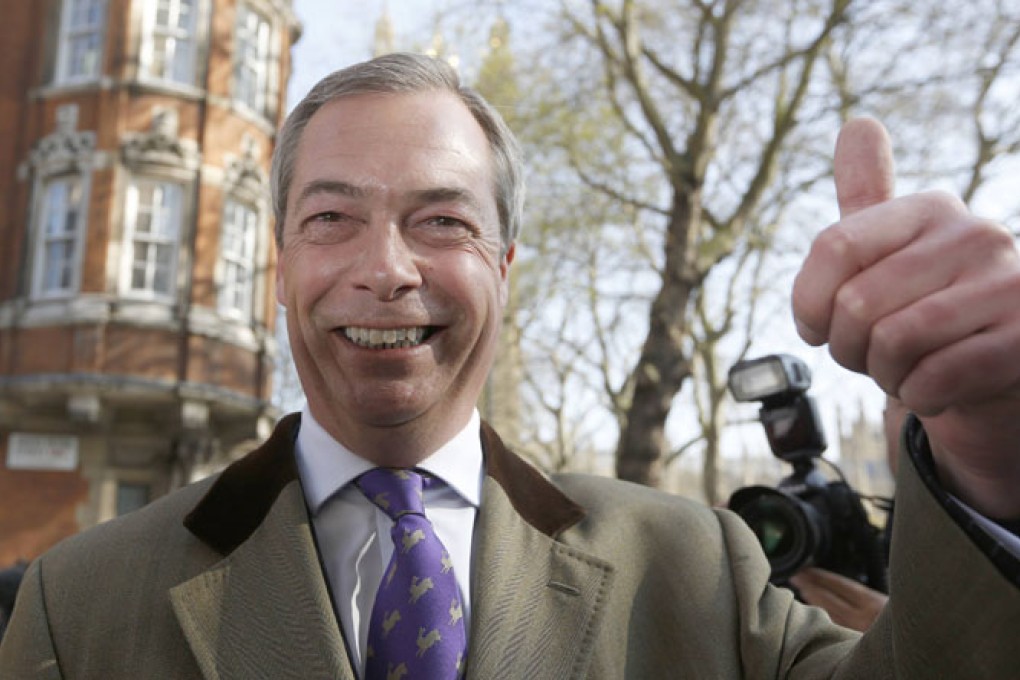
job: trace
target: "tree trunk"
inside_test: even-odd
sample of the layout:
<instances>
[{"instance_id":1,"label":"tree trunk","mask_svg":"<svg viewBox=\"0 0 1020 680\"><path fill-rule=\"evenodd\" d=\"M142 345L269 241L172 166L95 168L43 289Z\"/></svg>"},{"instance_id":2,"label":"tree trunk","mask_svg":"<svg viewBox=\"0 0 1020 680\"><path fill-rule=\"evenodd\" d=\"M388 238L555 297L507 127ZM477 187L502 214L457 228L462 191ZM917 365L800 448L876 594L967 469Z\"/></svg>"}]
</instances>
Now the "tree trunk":
<instances>
[{"instance_id":1,"label":"tree trunk","mask_svg":"<svg viewBox=\"0 0 1020 680\"><path fill-rule=\"evenodd\" d=\"M631 375L633 394L621 432L616 453L617 476L621 479L656 487L661 486L664 456L669 452L664 426L674 398L691 372L691 362L685 351L684 343L689 334L687 309L696 281L688 265L689 243L692 226L700 219L700 194L696 191L675 191L672 212L666 236L662 287L652 303L649 328L639 359Z\"/></svg>"},{"instance_id":2,"label":"tree trunk","mask_svg":"<svg viewBox=\"0 0 1020 680\"><path fill-rule=\"evenodd\" d=\"M721 399L713 394L712 400L709 405L710 413L709 421L703 429L705 442L702 475L702 489L705 501L710 505L716 505L720 500L719 450L722 425Z\"/></svg>"}]
</instances>

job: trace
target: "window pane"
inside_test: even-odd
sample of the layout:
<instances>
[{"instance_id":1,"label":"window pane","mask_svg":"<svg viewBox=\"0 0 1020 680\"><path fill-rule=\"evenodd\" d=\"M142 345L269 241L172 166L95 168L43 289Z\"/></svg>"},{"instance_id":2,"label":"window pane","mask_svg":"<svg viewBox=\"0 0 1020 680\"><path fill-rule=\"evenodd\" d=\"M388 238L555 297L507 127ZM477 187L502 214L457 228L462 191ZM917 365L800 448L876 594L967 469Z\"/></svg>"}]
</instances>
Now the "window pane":
<instances>
[{"instance_id":1,"label":"window pane","mask_svg":"<svg viewBox=\"0 0 1020 680\"><path fill-rule=\"evenodd\" d=\"M182 186L171 182L155 182L147 181L136 184L134 188L137 197L132 228L132 256L130 276L130 290L147 291L161 295L172 295L175 285L176 255L180 230Z\"/></svg>"},{"instance_id":2,"label":"window pane","mask_svg":"<svg viewBox=\"0 0 1020 680\"><path fill-rule=\"evenodd\" d=\"M147 233L151 232L152 228L152 209L154 188L152 184L142 183L137 186L137 214L135 220L134 230L136 234Z\"/></svg>"},{"instance_id":3,"label":"window pane","mask_svg":"<svg viewBox=\"0 0 1020 680\"><path fill-rule=\"evenodd\" d=\"M168 50L167 44L168 38L164 36L157 35L153 37L153 46L150 69L150 74L158 78L167 78L167 65L166 65Z\"/></svg>"},{"instance_id":4,"label":"window pane","mask_svg":"<svg viewBox=\"0 0 1020 680\"><path fill-rule=\"evenodd\" d=\"M152 232L152 221L151 208L143 208L140 204L135 227L136 234L146 234Z\"/></svg>"},{"instance_id":5,"label":"window pane","mask_svg":"<svg viewBox=\"0 0 1020 680\"><path fill-rule=\"evenodd\" d=\"M118 482L117 486L116 505L116 511L118 516L123 515L129 512L139 509L147 504L150 499L150 489L148 485L135 483Z\"/></svg>"},{"instance_id":6,"label":"window pane","mask_svg":"<svg viewBox=\"0 0 1020 680\"><path fill-rule=\"evenodd\" d=\"M156 15L155 22L158 27L165 27L170 25L171 19L171 3L167 0L158 0L156 10Z\"/></svg>"},{"instance_id":7,"label":"window pane","mask_svg":"<svg viewBox=\"0 0 1020 680\"><path fill-rule=\"evenodd\" d=\"M72 268L72 259L74 251L74 242L62 240L48 243L45 247L42 290L46 292L62 291L69 290L71 286Z\"/></svg>"},{"instance_id":8,"label":"window pane","mask_svg":"<svg viewBox=\"0 0 1020 680\"><path fill-rule=\"evenodd\" d=\"M101 61L102 35L105 19L106 0L65 0L61 42L62 75L70 80L98 76Z\"/></svg>"},{"instance_id":9,"label":"window pane","mask_svg":"<svg viewBox=\"0 0 1020 680\"><path fill-rule=\"evenodd\" d=\"M192 85L194 81L191 52L194 47L190 40L183 40L179 38L174 38L167 41L173 45L168 45L168 71L167 78L176 82Z\"/></svg>"},{"instance_id":10,"label":"window pane","mask_svg":"<svg viewBox=\"0 0 1020 680\"><path fill-rule=\"evenodd\" d=\"M59 281L58 285L61 290L68 290L71 288L73 271L71 259L71 244L65 244L65 256L61 267L59 270Z\"/></svg>"},{"instance_id":11,"label":"window pane","mask_svg":"<svg viewBox=\"0 0 1020 680\"><path fill-rule=\"evenodd\" d=\"M104 10L105 0L87 0L83 3L86 5L86 11L87 21L90 26L96 27L101 23L104 15Z\"/></svg>"},{"instance_id":12,"label":"window pane","mask_svg":"<svg viewBox=\"0 0 1020 680\"><path fill-rule=\"evenodd\" d=\"M162 184L157 197L158 206L154 206L154 223L153 233L163 240L176 239L179 227L180 186L172 184Z\"/></svg>"},{"instance_id":13,"label":"window pane","mask_svg":"<svg viewBox=\"0 0 1020 680\"><path fill-rule=\"evenodd\" d=\"M37 246L39 254L35 260L39 269L36 280L37 291L41 293L56 293L70 291L74 287L77 268L76 258L83 198L82 183L78 178L63 178L50 181L44 189L38 228L39 240Z\"/></svg>"},{"instance_id":14,"label":"window pane","mask_svg":"<svg viewBox=\"0 0 1020 680\"><path fill-rule=\"evenodd\" d=\"M98 57L99 37L93 33L77 36L69 39L69 59L67 72L70 77L82 77L96 75L98 71Z\"/></svg>"},{"instance_id":15,"label":"window pane","mask_svg":"<svg viewBox=\"0 0 1020 680\"><path fill-rule=\"evenodd\" d=\"M145 290L149 289L149 271L150 253L153 247L149 244L136 242L134 246L134 258L132 266L132 275L131 288L135 290Z\"/></svg>"},{"instance_id":16,"label":"window pane","mask_svg":"<svg viewBox=\"0 0 1020 680\"><path fill-rule=\"evenodd\" d=\"M43 232L47 237L63 233L64 215L67 211L68 191L68 183L64 181L57 181L50 184L47 188L45 202L43 208L45 221Z\"/></svg>"},{"instance_id":17,"label":"window pane","mask_svg":"<svg viewBox=\"0 0 1020 680\"><path fill-rule=\"evenodd\" d=\"M228 222L224 225L222 249L225 257L228 257L238 252L240 239L236 222L231 220L236 220L236 216L228 218Z\"/></svg>"},{"instance_id":18,"label":"window pane","mask_svg":"<svg viewBox=\"0 0 1020 680\"><path fill-rule=\"evenodd\" d=\"M246 316L251 313L256 232L258 225L258 212L251 207L234 201L228 201L225 207L221 249L223 278L220 293L220 311L236 313Z\"/></svg>"},{"instance_id":19,"label":"window pane","mask_svg":"<svg viewBox=\"0 0 1020 680\"><path fill-rule=\"evenodd\" d=\"M173 290L173 280L172 275L173 273L172 268L163 263L157 263L155 266L152 287L152 291L165 295L170 295Z\"/></svg>"},{"instance_id":20,"label":"window pane","mask_svg":"<svg viewBox=\"0 0 1020 680\"><path fill-rule=\"evenodd\" d=\"M261 112L265 105L266 97L269 50L270 25L263 17L249 8L242 6L238 10L238 22L236 32L235 95L237 99L252 108Z\"/></svg>"},{"instance_id":21,"label":"window pane","mask_svg":"<svg viewBox=\"0 0 1020 680\"><path fill-rule=\"evenodd\" d=\"M148 30L151 47L148 68L149 74L157 78L188 84L194 84L194 55L195 45L193 40L194 26L194 0L158 0L152 23Z\"/></svg>"},{"instance_id":22,"label":"window pane","mask_svg":"<svg viewBox=\"0 0 1020 680\"><path fill-rule=\"evenodd\" d=\"M177 28L183 31L187 31L191 29L192 25L192 18L194 11L193 6L194 0L180 0L177 7L178 12L176 24Z\"/></svg>"},{"instance_id":23,"label":"window pane","mask_svg":"<svg viewBox=\"0 0 1020 680\"><path fill-rule=\"evenodd\" d=\"M174 258L172 248L166 244L155 245L153 252L154 256L153 261L156 266L160 268L168 269L172 266Z\"/></svg>"},{"instance_id":24,"label":"window pane","mask_svg":"<svg viewBox=\"0 0 1020 680\"><path fill-rule=\"evenodd\" d=\"M67 187L65 208L63 218L63 226L62 233L73 238L78 229L79 215L82 200L81 191L81 183L77 181L68 181L65 186Z\"/></svg>"}]
</instances>

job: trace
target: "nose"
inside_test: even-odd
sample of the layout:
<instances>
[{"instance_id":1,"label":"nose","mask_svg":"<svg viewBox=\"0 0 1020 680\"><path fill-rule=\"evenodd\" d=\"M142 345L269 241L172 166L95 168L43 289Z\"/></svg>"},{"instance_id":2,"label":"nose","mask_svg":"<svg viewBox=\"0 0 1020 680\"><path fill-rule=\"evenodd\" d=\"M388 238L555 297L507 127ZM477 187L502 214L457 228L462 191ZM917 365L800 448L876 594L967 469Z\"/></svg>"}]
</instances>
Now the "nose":
<instances>
[{"instance_id":1,"label":"nose","mask_svg":"<svg viewBox=\"0 0 1020 680\"><path fill-rule=\"evenodd\" d=\"M405 239L399 225L391 223L376 223L366 229L362 241L363 247L353 268L354 272L353 282L356 288L368 291L381 300L392 300L407 292L421 286L422 280L416 254Z\"/></svg>"}]
</instances>

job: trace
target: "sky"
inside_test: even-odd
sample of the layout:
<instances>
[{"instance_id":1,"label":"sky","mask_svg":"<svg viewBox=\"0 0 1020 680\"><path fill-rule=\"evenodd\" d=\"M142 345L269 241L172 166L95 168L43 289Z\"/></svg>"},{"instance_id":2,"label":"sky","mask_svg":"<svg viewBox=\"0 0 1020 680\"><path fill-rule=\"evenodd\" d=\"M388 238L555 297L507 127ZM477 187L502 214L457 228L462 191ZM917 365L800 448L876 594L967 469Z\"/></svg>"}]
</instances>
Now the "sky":
<instances>
[{"instance_id":1,"label":"sky","mask_svg":"<svg viewBox=\"0 0 1020 680\"><path fill-rule=\"evenodd\" d=\"M293 7L303 26L302 36L293 49L293 69L288 92L288 110L320 78L337 69L371 56L375 27L386 6L394 27L398 46L430 33L437 12L450 3L439 0L294 0Z\"/></svg>"}]
</instances>

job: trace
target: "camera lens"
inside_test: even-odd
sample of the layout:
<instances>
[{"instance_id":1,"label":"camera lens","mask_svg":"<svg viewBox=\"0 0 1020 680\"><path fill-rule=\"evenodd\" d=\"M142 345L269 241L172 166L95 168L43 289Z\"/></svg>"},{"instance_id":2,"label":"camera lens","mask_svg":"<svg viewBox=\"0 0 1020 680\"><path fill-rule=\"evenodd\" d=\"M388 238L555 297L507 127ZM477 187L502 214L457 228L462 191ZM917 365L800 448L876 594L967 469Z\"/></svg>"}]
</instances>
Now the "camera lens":
<instances>
[{"instance_id":1,"label":"camera lens","mask_svg":"<svg viewBox=\"0 0 1020 680\"><path fill-rule=\"evenodd\" d=\"M730 500L729 507L744 519L757 537L771 565L773 581L784 581L802 567L814 561L823 538L824 523L814 507L783 491L766 487L747 487L736 492Z\"/></svg>"},{"instance_id":2,"label":"camera lens","mask_svg":"<svg viewBox=\"0 0 1020 680\"><path fill-rule=\"evenodd\" d=\"M769 514L773 508L767 509L763 507L758 507L759 513L754 517L747 520L752 529L757 536L767 557L772 560L790 553L797 540L794 526L789 523L785 517ZM766 505L766 500L762 505Z\"/></svg>"}]
</instances>

